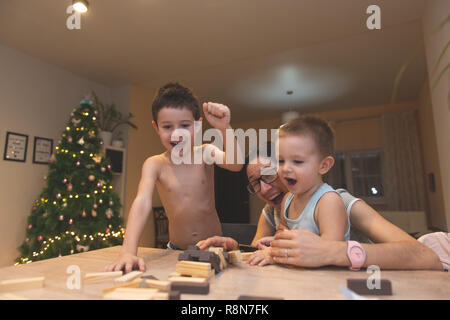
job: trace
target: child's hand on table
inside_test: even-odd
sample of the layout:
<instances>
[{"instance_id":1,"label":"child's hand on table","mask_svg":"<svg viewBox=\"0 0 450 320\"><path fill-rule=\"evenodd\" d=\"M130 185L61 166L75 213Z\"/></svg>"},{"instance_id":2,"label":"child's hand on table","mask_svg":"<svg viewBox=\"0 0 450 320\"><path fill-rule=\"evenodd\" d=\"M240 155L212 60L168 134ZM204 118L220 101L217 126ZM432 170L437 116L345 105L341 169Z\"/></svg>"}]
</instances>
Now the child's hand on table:
<instances>
[{"instance_id":1,"label":"child's hand on table","mask_svg":"<svg viewBox=\"0 0 450 320\"><path fill-rule=\"evenodd\" d=\"M265 247L264 249L256 251L251 255L248 261L248 264L253 266L254 265L263 266L271 264L275 264L270 254L271 248L269 247Z\"/></svg>"},{"instance_id":2,"label":"child's hand on table","mask_svg":"<svg viewBox=\"0 0 450 320\"><path fill-rule=\"evenodd\" d=\"M144 260L141 258L129 253L125 253L120 255L118 259L112 264L105 267L104 270L106 272L115 271L119 271L123 270L126 274L130 272L134 269L138 269L143 272L146 270L146 266Z\"/></svg>"}]
</instances>

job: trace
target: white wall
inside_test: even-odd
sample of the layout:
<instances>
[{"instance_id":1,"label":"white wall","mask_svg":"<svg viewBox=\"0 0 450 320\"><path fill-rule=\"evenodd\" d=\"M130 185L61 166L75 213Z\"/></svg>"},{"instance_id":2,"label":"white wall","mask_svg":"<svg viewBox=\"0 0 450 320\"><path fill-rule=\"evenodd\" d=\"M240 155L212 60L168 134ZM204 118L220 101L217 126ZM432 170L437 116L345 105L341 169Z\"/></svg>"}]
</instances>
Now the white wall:
<instances>
[{"instance_id":1,"label":"white wall","mask_svg":"<svg viewBox=\"0 0 450 320\"><path fill-rule=\"evenodd\" d=\"M129 112L129 88L124 87L115 90L75 75L67 71L34 58L0 44L0 152L0 210L0 267L13 264L18 254L17 248L25 238L26 219L30 214L33 201L37 198L45 185L43 177L47 174L48 165L32 164L33 150L33 140L35 136L45 137L53 139L55 147L70 115L72 109L78 106L82 96L94 90L102 101L109 102L118 99L123 105L119 105L121 112ZM27 158L25 163L3 160L5 141L7 131L25 134L29 136Z\"/></svg>"},{"instance_id":2,"label":"white wall","mask_svg":"<svg viewBox=\"0 0 450 320\"><path fill-rule=\"evenodd\" d=\"M444 202L447 225L447 230L450 226L450 92L450 82L449 69L442 78L436 87L431 89L431 97L436 134L440 169L442 181ZM441 53L445 47L450 38L450 22L447 22L443 28L436 32L436 28L447 18L450 11L450 1L446 0L427 0L423 21L427 63L431 88L438 74L450 61L450 50L447 51L436 71L435 66Z\"/></svg>"}]
</instances>

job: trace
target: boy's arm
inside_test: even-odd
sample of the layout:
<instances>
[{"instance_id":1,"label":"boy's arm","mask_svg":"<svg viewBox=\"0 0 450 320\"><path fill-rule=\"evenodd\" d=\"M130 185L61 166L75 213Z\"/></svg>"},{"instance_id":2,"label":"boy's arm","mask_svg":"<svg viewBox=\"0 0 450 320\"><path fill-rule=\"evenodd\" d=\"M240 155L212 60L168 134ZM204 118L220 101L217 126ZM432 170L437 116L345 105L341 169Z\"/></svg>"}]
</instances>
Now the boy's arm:
<instances>
[{"instance_id":1,"label":"boy's arm","mask_svg":"<svg viewBox=\"0 0 450 320\"><path fill-rule=\"evenodd\" d=\"M225 105L209 102L203 104L203 111L207 120L215 129L219 130L222 136L223 146L224 151L213 145L209 145L209 147L213 148L214 158L223 160L216 163L219 167L232 171L237 172L241 170L243 166L243 161L244 159L242 151L238 144L234 134L232 135L233 139L232 143L233 147L232 150L228 150L227 145L227 137L226 133L228 129L232 130L230 123L231 116L229 108ZM227 160L227 153L233 152L234 158ZM230 164L230 160L232 160Z\"/></svg>"},{"instance_id":2,"label":"boy's arm","mask_svg":"<svg viewBox=\"0 0 450 320\"><path fill-rule=\"evenodd\" d=\"M348 219L345 207L343 202L339 195L334 192L326 192L317 203L315 215L315 220L319 230L320 237L327 240L344 240L345 233L348 229Z\"/></svg>"},{"instance_id":3,"label":"boy's arm","mask_svg":"<svg viewBox=\"0 0 450 320\"><path fill-rule=\"evenodd\" d=\"M137 195L133 202L128 216L125 236L119 258L111 265L106 267L105 270L109 271L125 269L125 272L129 272L137 265L141 271L145 271L145 265L142 259L137 258L137 254L138 244L148 218L150 212L152 208L152 197L155 184L157 177L158 167L154 157L153 157L146 160L142 168L141 178L138 189Z\"/></svg>"}]
</instances>

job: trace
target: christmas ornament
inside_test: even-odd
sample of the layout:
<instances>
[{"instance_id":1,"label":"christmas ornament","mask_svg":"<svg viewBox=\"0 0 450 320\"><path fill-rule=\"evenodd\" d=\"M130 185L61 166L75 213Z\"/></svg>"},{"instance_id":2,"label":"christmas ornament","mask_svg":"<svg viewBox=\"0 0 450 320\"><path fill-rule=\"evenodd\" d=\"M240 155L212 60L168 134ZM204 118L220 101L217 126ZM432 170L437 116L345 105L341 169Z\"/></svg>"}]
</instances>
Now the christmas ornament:
<instances>
[{"instance_id":1,"label":"christmas ornament","mask_svg":"<svg viewBox=\"0 0 450 320\"><path fill-rule=\"evenodd\" d=\"M66 184L68 181L65 177L62 181L63 184Z\"/></svg>"},{"instance_id":2,"label":"christmas ornament","mask_svg":"<svg viewBox=\"0 0 450 320\"><path fill-rule=\"evenodd\" d=\"M70 224L68 225L72 225L73 221L73 219L69 219L68 223Z\"/></svg>"},{"instance_id":3,"label":"christmas ornament","mask_svg":"<svg viewBox=\"0 0 450 320\"><path fill-rule=\"evenodd\" d=\"M82 215L82 216L84 219L87 215L85 211L83 211L81 215Z\"/></svg>"},{"instance_id":4,"label":"christmas ornament","mask_svg":"<svg viewBox=\"0 0 450 320\"><path fill-rule=\"evenodd\" d=\"M88 181L92 181L91 182L95 180L95 176L93 175L89 175L88 179L90 180Z\"/></svg>"},{"instance_id":5,"label":"christmas ornament","mask_svg":"<svg viewBox=\"0 0 450 320\"><path fill-rule=\"evenodd\" d=\"M83 145L84 145L85 141L84 143L84 139L82 136L82 138L78 140L78 144Z\"/></svg>"},{"instance_id":6,"label":"christmas ornament","mask_svg":"<svg viewBox=\"0 0 450 320\"><path fill-rule=\"evenodd\" d=\"M59 216L59 221L63 221L64 220L64 216L62 215Z\"/></svg>"},{"instance_id":7,"label":"christmas ornament","mask_svg":"<svg viewBox=\"0 0 450 320\"><path fill-rule=\"evenodd\" d=\"M92 216L95 217L97 216L97 212L94 210L92 210L91 213Z\"/></svg>"},{"instance_id":8,"label":"christmas ornament","mask_svg":"<svg viewBox=\"0 0 450 320\"><path fill-rule=\"evenodd\" d=\"M32 225L30 223L27 228L29 229L27 230L31 230L32 229Z\"/></svg>"},{"instance_id":9,"label":"christmas ornament","mask_svg":"<svg viewBox=\"0 0 450 320\"><path fill-rule=\"evenodd\" d=\"M37 241L40 242L44 239L43 238L40 234L37 238Z\"/></svg>"},{"instance_id":10,"label":"christmas ornament","mask_svg":"<svg viewBox=\"0 0 450 320\"><path fill-rule=\"evenodd\" d=\"M78 161L76 163L77 168L78 167L82 164Z\"/></svg>"},{"instance_id":11,"label":"christmas ornament","mask_svg":"<svg viewBox=\"0 0 450 320\"><path fill-rule=\"evenodd\" d=\"M72 184L68 184L67 187L67 191L69 191L69 192L73 190L73 185Z\"/></svg>"},{"instance_id":12,"label":"christmas ornament","mask_svg":"<svg viewBox=\"0 0 450 320\"><path fill-rule=\"evenodd\" d=\"M67 141L70 143L74 142L73 141L72 137L70 136L68 136Z\"/></svg>"}]
</instances>

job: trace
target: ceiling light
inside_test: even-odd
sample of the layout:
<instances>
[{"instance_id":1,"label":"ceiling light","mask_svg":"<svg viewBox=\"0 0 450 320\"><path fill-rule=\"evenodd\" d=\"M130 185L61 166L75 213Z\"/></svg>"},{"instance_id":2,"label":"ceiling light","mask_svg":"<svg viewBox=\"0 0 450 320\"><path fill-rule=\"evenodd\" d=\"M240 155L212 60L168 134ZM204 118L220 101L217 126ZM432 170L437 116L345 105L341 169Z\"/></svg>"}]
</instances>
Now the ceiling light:
<instances>
[{"instance_id":1,"label":"ceiling light","mask_svg":"<svg viewBox=\"0 0 450 320\"><path fill-rule=\"evenodd\" d=\"M84 0L73 0L72 3L73 8L78 12L83 13L87 12L88 10L88 1Z\"/></svg>"}]
</instances>

